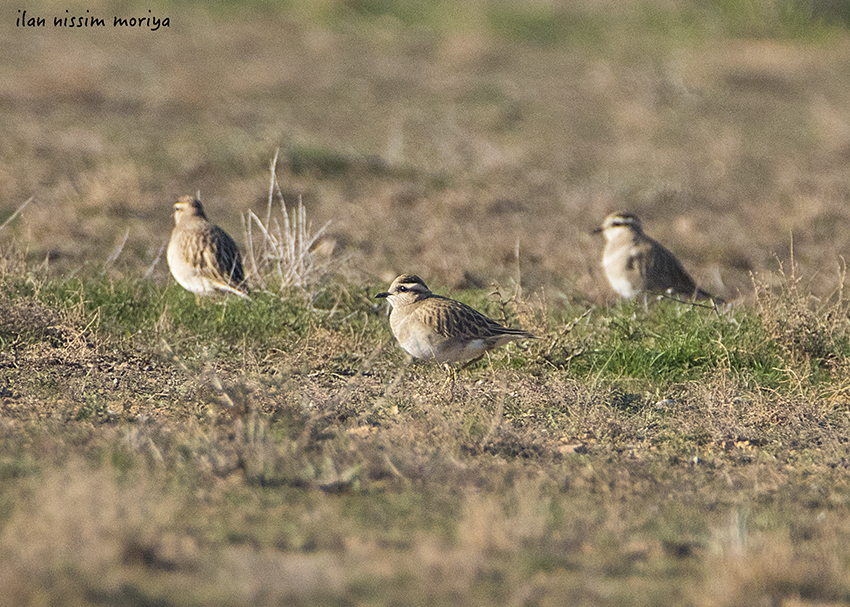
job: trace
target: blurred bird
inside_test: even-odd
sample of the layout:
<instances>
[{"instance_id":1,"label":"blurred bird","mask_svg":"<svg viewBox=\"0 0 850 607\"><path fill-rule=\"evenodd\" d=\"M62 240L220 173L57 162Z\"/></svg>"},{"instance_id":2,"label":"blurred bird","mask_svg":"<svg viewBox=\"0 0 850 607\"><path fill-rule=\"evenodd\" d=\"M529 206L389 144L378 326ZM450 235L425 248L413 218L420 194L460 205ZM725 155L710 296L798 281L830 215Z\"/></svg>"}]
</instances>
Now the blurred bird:
<instances>
[{"instance_id":1,"label":"blurred bird","mask_svg":"<svg viewBox=\"0 0 850 607\"><path fill-rule=\"evenodd\" d=\"M418 275L402 274L393 281L388 291L377 294L375 298L386 298L391 306L390 325L394 335L403 349L415 358L445 363L460 362L471 364L483 357L485 353L514 340L536 338L532 334L522 330L505 327L463 303L449 298L433 294Z\"/></svg>"},{"instance_id":2,"label":"blurred bird","mask_svg":"<svg viewBox=\"0 0 850 607\"><path fill-rule=\"evenodd\" d=\"M639 218L631 212L619 212L608 215L601 226L592 232L604 234L606 244L603 252L602 265L606 276L612 288L622 297L631 298L640 293L655 293L676 294L697 300L710 299L720 304L724 301L698 287L679 261L669 250L643 232Z\"/></svg>"},{"instance_id":3,"label":"blurred bird","mask_svg":"<svg viewBox=\"0 0 850 607\"><path fill-rule=\"evenodd\" d=\"M174 214L175 224L167 250L167 260L171 273L179 284L197 295L207 295L219 290L235 294L248 299L241 257L235 242L226 232L208 220L200 200L192 196L181 196L174 205Z\"/></svg>"}]
</instances>

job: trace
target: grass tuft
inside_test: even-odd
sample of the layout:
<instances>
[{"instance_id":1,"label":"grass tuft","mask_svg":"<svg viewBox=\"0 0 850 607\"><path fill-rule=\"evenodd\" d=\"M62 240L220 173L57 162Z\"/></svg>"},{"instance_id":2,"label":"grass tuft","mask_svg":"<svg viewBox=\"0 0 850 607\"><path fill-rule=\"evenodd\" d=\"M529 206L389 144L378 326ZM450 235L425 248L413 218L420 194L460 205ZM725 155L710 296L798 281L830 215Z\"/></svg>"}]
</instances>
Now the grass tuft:
<instances>
[{"instance_id":1,"label":"grass tuft","mask_svg":"<svg viewBox=\"0 0 850 607\"><path fill-rule=\"evenodd\" d=\"M374 0L260 0L207 6L156 0L150 13L172 18L168 30L124 32L117 55L114 36L14 27L2 39L4 137L0 149L6 207L0 225L0 605L556 605L711 605L846 604L850 598L850 378L847 304L825 268L847 248L847 10L834 0L748 0L537 3ZM440 366L408 361L392 335L374 286L407 269L454 288L450 295L539 339L514 342L449 378ZM250 301L226 296L197 299L170 280L160 260L172 225L167 201L189 188L252 205L257 184L269 183L265 210L245 215L246 266L257 286ZM613 206L632 206L703 284L737 299L719 312L670 301L614 303L599 267L600 242L586 234ZM799 255L776 274L750 274L774 264L790 229ZM268 177L265 159L271 141L285 141ZM97 15L120 3L92 0L85 7ZM49 17L48 3L36 1L26 12ZM357 273L349 270L338 249L357 257ZM283 199L278 180L305 199ZM491 280L518 286L485 290ZM150 44L171 35L181 44Z\"/></svg>"},{"instance_id":2,"label":"grass tuft","mask_svg":"<svg viewBox=\"0 0 850 607\"><path fill-rule=\"evenodd\" d=\"M323 239L330 221L314 232L306 217L306 211L300 198L291 216L276 178L277 151L270 165L270 180L267 211L264 219L259 218L254 212L249 210L246 229L247 255L248 263L254 279L266 290L271 288L284 289L291 287L307 288L318 283L320 279L337 267L340 263L333 257L334 245L333 240ZM280 218L273 216L275 198L280 209ZM255 244L253 227L258 228L261 237Z\"/></svg>"},{"instance_id":3,"label":"grass tuft","mask_svg":"<svg viewBox=\"0 0 850 607\"><path fill-rule=\"evenodd\" d=\"M792 256L790 272L786 273L784 266L780 263L775 287L766 281L753 278L755 297L755 312L764 332L774 342L781 353L787 375L800 387L829 381L832 377L842 374L850 361L850 305L844 296L845 268L839 267L838 286L832 295L822 298L814 296L801 288L802 277L798 275Z\"/></svg>"}]
</instances>

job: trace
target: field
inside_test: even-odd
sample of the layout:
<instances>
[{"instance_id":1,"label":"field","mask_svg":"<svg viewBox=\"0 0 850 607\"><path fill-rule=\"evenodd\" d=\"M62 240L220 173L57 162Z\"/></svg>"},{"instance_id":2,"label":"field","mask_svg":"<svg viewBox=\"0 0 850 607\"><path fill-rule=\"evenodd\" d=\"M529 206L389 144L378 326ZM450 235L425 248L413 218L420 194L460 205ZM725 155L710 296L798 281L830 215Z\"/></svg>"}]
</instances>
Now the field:
<instances>
[{"instance_id":1,"label":"field","mask_svg":"<svg viewBox=\"0 0 850 607\"><path fill-rule=\"evenodd\" d=\"M850 10L839 0L450 1L309 0L188 3L36 0L0 13L0 605L222 606L226 605L793 606L850 605L850 316L843 256L850 246ZM510 345L457 373L408 360L391 335L380 293L401 272L417 273L434 289L540 337ZM637 212L647 231L675 252L702 286L732 303L716 310L670 301L618 301L600 271L601 239L589 232L617 209ZM173 282L165 261L174 199L197 191L210 216L241 245L254 289L250 302L224 296L198 300ZM54 27L53 17L103 17L105 26ZM158 18L160 26L112 26L115 18ZM46 25L16 26L23 10Z\"/></svg>"}]
</instances>

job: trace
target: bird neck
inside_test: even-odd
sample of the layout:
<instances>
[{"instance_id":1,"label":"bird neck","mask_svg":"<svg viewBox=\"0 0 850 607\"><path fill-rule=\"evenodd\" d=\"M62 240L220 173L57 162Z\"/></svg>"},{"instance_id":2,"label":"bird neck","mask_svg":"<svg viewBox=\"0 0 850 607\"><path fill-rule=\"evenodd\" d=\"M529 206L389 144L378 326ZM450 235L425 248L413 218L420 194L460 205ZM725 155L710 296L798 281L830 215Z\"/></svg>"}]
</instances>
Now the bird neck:
<instances>
[{"instance_id":1,"label":"bird neck","mask_svg":"<svg viewBox=\"0 0 850 607\"><path fill-rule=\"evenodd\" d=\"M606 234L608 244L612 246L617 246L631 244L638 241L640 237L640 232L631 228L625 227L620 227L608 231Z\"/></svg>"}]
</instances>

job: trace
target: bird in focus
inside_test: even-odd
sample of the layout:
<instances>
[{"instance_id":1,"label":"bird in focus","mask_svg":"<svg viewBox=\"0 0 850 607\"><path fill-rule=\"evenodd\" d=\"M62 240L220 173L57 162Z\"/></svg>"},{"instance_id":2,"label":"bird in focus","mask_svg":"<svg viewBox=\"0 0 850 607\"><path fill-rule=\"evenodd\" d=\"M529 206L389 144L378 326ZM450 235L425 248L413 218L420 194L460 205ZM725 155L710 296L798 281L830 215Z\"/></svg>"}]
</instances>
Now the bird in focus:
<instances>
[{"instance_id":1,"label":"bird in focus","mask_svg":"<svg viewBox=\"0 0 850 607\"><path fill-rule=\"evenodd\" d=\"M414 358L444 363L463 362L470 365L483 357L485 353L514 340L536 338L532 333L503 326L463 303L431 292L420 277L410 274L402 274L393 281L388 291L377 294L375 298L386 298L390 306L390 325L394 335L403 349Z\"/></svg>"}]
</instances>

